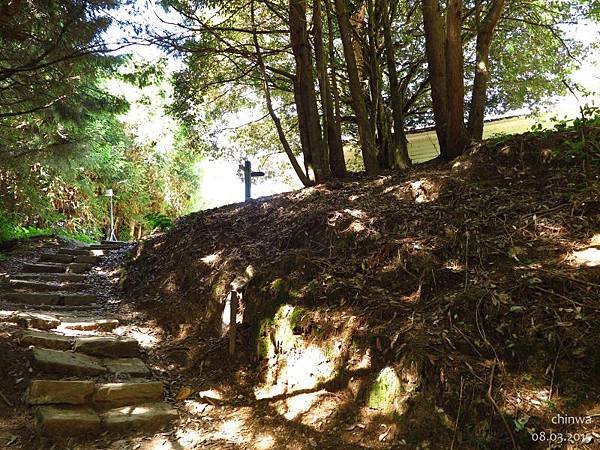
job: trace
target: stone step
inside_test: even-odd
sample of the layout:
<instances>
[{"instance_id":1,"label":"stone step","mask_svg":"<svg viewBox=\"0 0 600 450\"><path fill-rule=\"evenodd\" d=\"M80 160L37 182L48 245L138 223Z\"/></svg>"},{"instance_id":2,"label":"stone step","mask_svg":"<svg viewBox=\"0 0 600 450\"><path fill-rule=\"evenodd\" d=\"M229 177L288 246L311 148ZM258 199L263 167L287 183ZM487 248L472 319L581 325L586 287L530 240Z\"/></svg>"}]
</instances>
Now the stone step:
<instances>
[{"instance_id":1,"label":"stone step","mask_svg":"<svg viewBox=\"0 0 600 450\"><path fill-rule=\"evenodd\" d=\"M126 406L112 409L101 414L101 418L104 428L110 431L116 431L143 430L148 431L153 430L157 430L166 426L171 422L176 419L178 415L176 409L164 402L130 406Z\"/></svg>"},{"instance_id":2,"label":"stone step","mask_svg":"<svg viewBox=\"0 0 600 450\"><path fill-rule=\"evenodd\" d=\"M124 246L131 244L131 242L125 241L119 241L101 240L100 244L107 245Z\"/></svg>"},{"instance_id":3,"label":"stone step","mask_svg":"<svg viewBox=\"0 0 600 450\"><path fill-rule=\"evenodd\" d=\"M9 279L8 284L11 287L15 289L34 289L38 291L51 291L74 290L82 290L89 289L89 285L82 283L70 283L50 282L22 279Z\"/></svg>"},{"instance_id":4,"label":"stone step","mask_svg":"<svg viewBox=\"0 0 600 450\"><path fill-rule=\"evenodd\" d=\"M85 376L90 375L92 376L106 374L108 371L100 359L83 354L66 351L46 349L44 348L34 348L33 353L34 361L37 368L44 371L70 376Z\"/></svg>"},{"instance_id":5,"label":"stone step","mask_svg":"<svg viewBox=\"0 0 600 450\"><path fill-rule=\"evenodd\" d=\"M51 436L70 436L88 434L98 434L102 429L102 423L99 415L92 409L88 407L78 407L74 406L70 407L62 406L42 406L37 408L35 415L38 426L44 434Z\"/></svg>"},{"instance_id":6,"label":"stone step","mask_svg":"<svg viewBox=\"0 0 600 450\"><path fill-rule=\"evenodd\" d=\"M18 292L4 293L4 297L8 302L33 305L69 306L79 306L90 305L97 302L98 300L96 296L91 294L76 294L54 293L37 293Z\"/></svg>"},{"instance_id":7,"label":"stone step","mask_svg":"<svg viewBox=\"0 0 600 450\"><path fill-rule=\"evenodd\" d=\"M82 274L90 270L92 266L91 264L83 263L53 263L49 262L47 263L24 263L22 270L27 273L67 273Z\"/></svg>"},{"instance_id":8,"label":"stone step","mask_svg":"<svg viewBox=\"0 0 600 450\"><path fill-rule=\"evenodd\" d=\"M49 263L42 264L34 263L23 263L23 271L27 273L66 273L67 269L67 265L63 264Z\"/></svg>"},{"instance_id":9,"label":"stone step","mask_svg":"<svg viewBox=\"0 0 600 450\"><path fill-rule=\"evenodd\" d=\"M33 354L35 364L38 369L52 373L71 376L101 375L109 372L119 377L131 378L141 376L147 376L152 373L140 358L106 358L102 359L77 352L34 347Z\"/></svg>"},{"instance_id":10,"label":"stone step","mask_svg":"<svg viewBox=\"0 0 600 450\"><path fill-rule=\"evenodd\" d=\"M109 332L113 330L120 325L118 319L91 319L89 320L79 320L75 321L63 320L61 324L60 328L65 330L86 331L102 331Z\"/></svg>"},{"instance_id":11,"label":"stone step","mask_svg":"<svg viewBox=\"0 0 600 450\"><path fill-rule=\"evenodd\" d=\"M80 282L85 281L86 275L82 274L66 273L19 273L10 275L10 279L15 280L38 280L58 282Z\"/></svg>"},{"instance_id":12,"label":"stone step","mask_svg":"<svg viewBox=\"0 0 600 450\"><path fill-rule=\"evenodd\" d=\"M2 311L0 314L0 321L2 321L19 324L25 328L34 328L44 330L49 330L58 327L61 323L60 319L54 316L46 314L29 312Z\"/></svg>"},{"instance_id":13,"label":"stone step","mask_svg":"<svg viewBox=\"0 0 600 450\"><path fill-rule=\"evenodd\" d=\"M50 349L61 350L68 350L72 349L74 342L73 338L61 334L32 330L24 330L18 333L18 339L21 345L27 346L31 345Z\"/></svg>"},{"instance_id":14,"label":"stone step","mask_svg":"<svg viewBox=\"0 0 600 450\"><path fill-rule=\"evenodd\" d=\"M73 248L75 249L67 248L60 248L58 251L59 254L62 254L76 256L104 256L104 250L95 250L83 248Z\"/></svg>"},{"instance_id":15,"label":"stone step","mask_svg":"<svg viewBox=\"0 0 600 450\"><path fill-rule=\"evenodd\" d=\"M112 407L138 404L159 401L163 398L164 392L164 386L162 382L158 381L149 381L147 382L107 383L97 385L93 396L93 400L97 405L107 407Z\"/></svg>"},{"instance_id":16,"label":"stone step","mask_svg":"<svg viewBox=\"0 0 600 450\"><path fill-rule=\"evenodd\" d=\"M66 404L75 405L81 405L90 403L95 393L95 385L93 381L85 380L81 381L61 380L33 380L27 394L27 402L31 405Z\"/></svg>"},{"instance_id":17,"label":"stone step","mask_svg":"<svg viewBox=\"0 0 600 450\"><path fill-rule=\"evenodd\" d=\"M98 407L104 409L122 406L158 402L162 400L164 393L164 384L159 381L151 381L95 384L92 380L45 380L40 379L32 381L27 393L27 402L31 405L40 405L63 404L75 405L94 404Z\"/></svg>"},{"instance_id":18,"label":"stone step","mask_svg":"<svg viewBox=\"0 0 600 450\"><path fill-rule=\"evenodd\" d=\"M79 337L75 339L74 346L74 351L94 356L115 357L132 357L138 355L139 351L138 341L132 338L107 336L90 336L88 337Z\"/></svg>"},{"instance_id":19,"label":"stone step","mask_svg":"<svg viewBox=\"0 0 600 450\"><path fill-rule=\"evenodd\" d=\"M178 417L177 410L165 402L159 402L140 405L115 408L99 414L91 408L79 406L42 406L38 407L35 414L37 423L43 434L50 436L73 436L87 434L97 434L105 430L110 431L128 432L137 430L156 431L168 425Z\"/></svg>"},{"instance_id":20,"label":"stone step","mask_svg":"<svg viewBox=\"0 0 600 450\"><path fill-rule=\"evenodd\" d=\"M57 254L53 254L45 253L40 256L40 262L70 263L75 263L96 264L99 259L97 256L87 255L79 255Z\"/></svg>"},{"instance_id":21,"label":"stone step","mask_svg":"<svg viewBox=\"0 0 600 450\"><path fill-rule=\"evenodd\" d=\"M149 369L140 358L105 358L103 362L109 372L117 376L126 378L139 377L144 377L152 374Z\"/></svg>"}]
</instances>

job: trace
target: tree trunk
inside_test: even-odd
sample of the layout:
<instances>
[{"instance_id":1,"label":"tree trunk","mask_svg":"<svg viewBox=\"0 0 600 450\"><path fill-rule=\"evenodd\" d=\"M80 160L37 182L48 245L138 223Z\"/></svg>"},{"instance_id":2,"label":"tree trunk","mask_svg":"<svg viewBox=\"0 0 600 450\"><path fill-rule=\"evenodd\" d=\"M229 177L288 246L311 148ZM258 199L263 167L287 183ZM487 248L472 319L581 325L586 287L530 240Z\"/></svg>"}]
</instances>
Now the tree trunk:
<instances>
[{"instance_id":1,"label":"tree trunk","mask_svg":"<svg viewBox=\"0 0 600 450\"><path fill-rule=\"evenodd\" d=\"M359 141L366 172L371 175L377 174L379 170L377 158L377 151L374 138L367 115L365 102L357 68L352 41L352 34L345 0L335 0L335 8L346 62L349 81L350 92L352 97L352 104L357 120L359 132Z\"/></svg>"},{"instance_id":2,"label":"tree trunk","mask_svg":"<svg viewBox=\"0 0 600 450\"><path fill-rule=\"evenodd\" d=\"M290 39L296 63L296 74L298 85L298 97L301 101L301 105L298 105L298 118L305 126L308 148L311 156L315 179L318 183L327 180L330 176L328 161L325 160L325 156L318 111L311 55L308 36L306 17L306 0L289 0L289 11Z\"/></svg>"},{"instance_id":3,"label":"tree trunk","mask_svg":"<svg viewBox=\"0 0 600 450\"><path fill-rule=\"evenodd\" d=\"M341 177L346 176L347 171L343 149L341 126L341 119L340 104L337 80L337 75L335 65L334 35L333 28L334 24L332 18L330 6L330 0L325 0L327 10L328 36L328 43L329 63L331 67L331 105L334 111L334 120L330 124L334 135L334 141L340 145L336 150L330 147L330 167L334 175Z\"/></svg>"},{"instance_id":4,"label":"tree trunk","mask_svg":"<svg viewBox=\"0 0 600 450\"><path fill-rule=\"evenodd\" d=\"M251 19L253 32L253 42L255 47L256 57L262 79L266 102L268 111L275 126L278 134L279 139L297 175L305 187L312 184L306 173L304 173L293 152L285 135L281 122L272 105L270 90L268 83L268 78L263 58L262 57L257 35L255 31L256 29L254 9L254 1L251 2Z\"/></svg>"},{"instance_id":5,"label":"tree trunk","mask_svg":"<svg viewBox=\"0 0 600 450\"><path fill-rule=\"evenodd\" d=\"M328 158L330 170L333 176L341 178L346 175L346 169L341 139L341 131L339 134L336 129L334 108L329 79L327 72L327 58L324 48L322 15L321 0L313 0L313 22L314 36L315 58L320 89L322 109L324 114L323 122L326 132L328 152Z\"/></svg>"},{"instance_id":6,"label":"tree trunk","mask_svg":"<svg viewBox=\"0 0 600 450\"><path fill-rule=\"evenodd\" d=\"M446 89L448 97L448 110L446 140L446 159L453 159L462 154L468 143L468 138L464 120L464 62L462 44L462 22L463 0L448 0L446 20Z\"/></svg>"},{"instance_id":7,"label":"tree trunk","mask_svg":"<svg viewBox=\"0 0 600 450\"><path fill-rule=\"evenodd\" d=\"M426 45L426 50L430 81L432 102L436 132L440 148L440 154L442 158L447 158L447 145L448 107L447 100L446 67L445 27L443 22L438 0L421 0L422 11L424 26Z\"/></svg>"},{"instance_id":8,"label":"tree trunk","mask_svg":"<svg viewBox=\"0 0 600 450\"><path fill-rule=\"evenodd\" d=\"M394 145L392 159L390 162L393 168L406 169L411 163L408 152L408 144L404 130L404 115L403 111L404 107L397 74L395 54L393 44L391 28L391 9L389 5L389 0L382 0L382 25L386 58L386 65L388 70L389 84L393 121L393 143Z\"/></svg>"},{"instance_id":9,"label":"tree trunk","mask_svg":"<svg viewBox=\"0 0 600 450\"><path fill-rule=\"evenodd\" d=\"M469 115L468 130L471 137L476 140L481 140L483 136L484 121L485 109L487 101L487 87L489 79L489 55L491 43L494 31L498 23L503 11L505 0L494 0L488 12L485 17L483 24L479 27L478 31L476 47L476 63L474 83L473 85Z\"/></svg>"}]
</instances>

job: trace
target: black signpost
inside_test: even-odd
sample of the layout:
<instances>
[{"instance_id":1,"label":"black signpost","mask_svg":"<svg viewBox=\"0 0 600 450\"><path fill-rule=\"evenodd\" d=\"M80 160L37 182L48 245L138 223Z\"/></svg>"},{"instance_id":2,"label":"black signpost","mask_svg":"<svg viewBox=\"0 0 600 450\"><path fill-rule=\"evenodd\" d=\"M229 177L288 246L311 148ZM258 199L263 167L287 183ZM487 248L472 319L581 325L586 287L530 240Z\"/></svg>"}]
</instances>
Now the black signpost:
<instances>
[{"instance_id":1,"label":"black signpost","mask_svg":"<svg viewBox=\"0 0 600 450\"><path fill-rule=\"evenodd\" d=\"M258 171L252 171L251 166L251 161L245 160L243 165L238 166L244 173L245 195L245 201L251 200L251 181L252 177L260 177L265 175L264 172Z\"/></svg>"}]
</instances>

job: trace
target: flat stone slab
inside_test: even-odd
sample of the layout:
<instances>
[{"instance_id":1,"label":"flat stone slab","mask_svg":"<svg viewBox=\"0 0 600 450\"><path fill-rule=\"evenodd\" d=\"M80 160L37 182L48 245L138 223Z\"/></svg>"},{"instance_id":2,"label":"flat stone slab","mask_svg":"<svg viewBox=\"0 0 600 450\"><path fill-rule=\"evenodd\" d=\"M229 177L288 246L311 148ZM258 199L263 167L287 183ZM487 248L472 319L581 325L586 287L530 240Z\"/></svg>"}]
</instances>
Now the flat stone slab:
<instances>
[{"instance_id":1,"label":"flat stone slab","mask_svg":"<svg viewBox=\"0 0 600 450\"><path fill-rule=\"evenodd\" d=\"M101 414L103 425L110 431L125 431L134 429L155 430L162 428L177 418L177 411L167 403L162 402L160 403L153 403L115 408Z\"/></svg>"},{"instance_id":2,"label":"flat stone slab","mask_svg":"<svg viewBox=\"0 0 600 450\"><path fill-rule=\"evenodd\" d=\"M158 381L151 381L147 382L108 383L97 385L93 398L94 403L104 406L116 406L131 405L143 403L147 403L161 400L164 393L164 386L162 382Z\"/></svg>"},{"instance_id":3,"label":"flat stone slab","mask_svg":"<svg viewBox=\"0 0 600 450\"><path fill-rule=\"evenodd\" d=\"M92 266L91 264L81 263L74 262L67 265L66 272L69 273L82 274L89 271L90 270Z\"/></svg>"},{"instance_id":4,"label":"flat stone slab","mask_svg":"<svg viewBox=\"0 0 600 450\"><path fill-rule=\"evenodd\" d=\"M55 263L47 263L43 264L29 263L24 263L22 270L27 273L65 273L67 270L67 265L63 264Z\"/></svg>"},{"instance_id":5,"label":"flat stone slab","mask_svg":"<svg viewBox=\"0 0 600 450\"><path fill-rule=\"evenodd\" d=\"M74 257L74 262L77 263L94 264L98 263L99 259L99 257L98 256L88 255L79 255Z\"/></svg>"},{"instance_id":6,"label":"flat stone slab","mask_svg":"<svg viewBox=\"0 0 600 450\"><path fill-rule=\"evenodd\" d=\"M65 254L75 256L103 256L104 254L103 250L81 249L76 249L62 248L57 252L60 254Z\"/></svg>"},{"instance_id":7,"label":"flat stone slab","mask_svg":"<svg viewBox=\"0 0 600 450\"><path fill-rule=\"evenodd\" d=\"M74 351L94 356L117 357L132 357L137 355L139 351L138 341L132 338L103 336L93 336L89 337L81 337L75 339Z\"/></svg>"},{"instance_id":8,"label":"flat stone slab","mask_svg":"<svg viewBox=\"0 0 600 450\"><path fill-rule=\"evenodd\" d=\"M107 358L102 361L110 373L120 376L118 375L123 375L131 377L140 376L147 376L151 374L149 369L140 358Z\"/></svg>"},{"instance_id":9,"label":"flat stone slab","mask_svg":"<svg viewBox=\"0 0 600 450\"><path fill-rule=\"evenodd\" d=\"M30 405L61 404L81 405L89 402L94 394L95 386L93 381L33 380L31 383L28 393L27 400Z\"/></svg>"},{"instance_id":10,"label":"flat stone slab","mask_svg":"<svg viewBox=\"0 0 600 450\"><path fill-rule=\"evenodd\" d=\"M86 276L82 274L62 273L17 273L10 276L11 280L39 280L61 282L81 282L86 280Z\"/></svg>"},{"instance_id":11,"label":"flat stone slab","mask_svg":"<svg viewBox=\"0 0 600 450\"><path fill-rule=\"evenodd\" d=\"M97 433L101 431L102 426L100 418L96 412L90 408L82 407L70 407L42 406L36 410L36 416L37 422L43 433L52 436L68 436Z\"/></svg>"},{"instance_id":12,"label":"flat stone slab","mask_svg":"<svg viewBox=\"0 0 600 450\"><path fill-rule=\"evenodd\" d=\"M12 292L4 294L5 300L14 303L33 305L58 305L61 297L59 294L41 293L36 293L34 294L30 293Z\"/></svg>"},{"instance_id":13,"label":"flat stone slab","mask_svg":"<svg viewBox=\"0 0 600 450\"><path fill-rule=\"evenodd\" d=\"M87 294L70 294L48 293L28 293L15 292L5 294L4 296L9 302L33 305L75 306L89 305L97 302L97 298L95 295Z\"/></svg>"},{"instance_id":14,"label":"flat stone slab","mask_svg":"<svg viewBox=\"0 0 600 450\"><path fill-rule=\"evenodd\" d=\"M44 262L66 263L70 263L74 261L74 255L58 254L42 253L44 254L40 255L39 261Z\"/></svg>"},{"instance_id":15,"label":"flat stone slab","mask_svg":"<svg viewBox=\"0 0 600 450\"><path fill-rule=\"evenodd\" d=\"M20 333L19 340L22 345L32 345L40 347L58 350L68 350L72 348L73 344L73 338L59 334L33 330L25 330Z\"/></svg>"},{"instance_id":16,"label":"flat stone slab","mask_svg":"<svg viewBox=\"0 0 600 450\"><path fill-rule=\"evenodd\" d=\"M108 332L113 330L119 325L119 321L116 319L99 319L97 320L87 320L68 322L70 321L65 321L61 323L61 327L67 330L86 331L106 331Z\"/></svg>"},{"instance_id":17,"label":"flat stone slab","mask_svg":"<svg viewBox=\"0 0 600 450\"><path fill-rule=\"evenodd\" d=\"M9 286L16 289L29 289L39 291L84 290L89 288L89 286L83 283L71 283L51 282L38 281L34 279L10 279L8 282Z\"/></svg>"},{"instance_id":18,"label":"flat stone slab","mask_svg":"<svg viewBox=\"0 0 600 450\"><path fill-rule=\"evenodd\" d=\"M35 364L40 370L72 376L99 375L103 374L107 372L107 368L103 365L101 360L87 355L66 351L46 349L42 348L34 348L33 353Z\"/></svg>"},{"instance_id":19,"label":"flat stone slab","mask_svg":"<svg viewBox=\"0 0 600 450\"><path fill-rule=\"evenodd\" d=\"M0 316L0 321L3 321L20 324L24 327L29 328L35 328L43 330L49 330L58 327L62 322L56 317L47 314L23 312L11 312L5 311Z\"/></svg>"}]
</instances>

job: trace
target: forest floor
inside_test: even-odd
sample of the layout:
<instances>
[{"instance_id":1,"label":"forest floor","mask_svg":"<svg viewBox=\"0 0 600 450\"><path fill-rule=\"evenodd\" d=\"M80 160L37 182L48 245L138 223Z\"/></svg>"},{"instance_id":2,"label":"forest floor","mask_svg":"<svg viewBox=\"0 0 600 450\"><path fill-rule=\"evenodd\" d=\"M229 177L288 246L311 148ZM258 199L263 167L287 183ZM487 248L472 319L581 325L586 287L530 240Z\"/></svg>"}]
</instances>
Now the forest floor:
<instances>
[{"instance_id":1,"label":"forest floor","mask_svg":"<svg viewBox=\"0 0 600 450\"><path fill-rule=\"evenodd\" d=\"M559 134L530 134L484 144L452 164L437 162L420 165L404 173L355 178L189 215L177 221L171 230L142 240L122 267L120 257L106 262L106 272L112 275L98 284L116 314L137 334L154 375L166 383L168 398L178 406L179 420L170 431L154 434L108 435L58 442L56 449L417 449L600 448L600 172L596 161L585 165L583 155L567 153L578 135L568 132ZM0 330L0 390L17 409L0 400L0 447L25 448L32 431L31 416L21 401L29 376L26 350L20 349ZM248 282L241 300L240 326L236 356L228 357L225 314L231 282L240 276ZM11 260L33 258L40 248L15 249L0 266L0 272L14 271Z\"/></svg>"}]
</instances>

